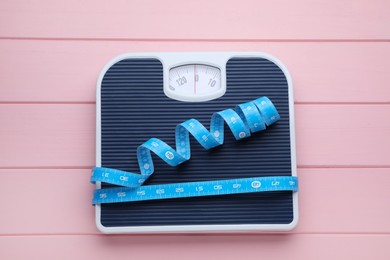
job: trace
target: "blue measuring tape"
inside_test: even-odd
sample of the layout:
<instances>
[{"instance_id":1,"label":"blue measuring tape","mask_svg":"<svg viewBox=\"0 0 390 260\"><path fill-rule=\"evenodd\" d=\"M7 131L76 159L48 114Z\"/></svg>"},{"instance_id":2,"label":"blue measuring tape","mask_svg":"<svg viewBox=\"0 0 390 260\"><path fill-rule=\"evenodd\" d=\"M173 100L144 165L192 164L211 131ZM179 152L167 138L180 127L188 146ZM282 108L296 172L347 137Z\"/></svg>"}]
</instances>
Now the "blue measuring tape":
<instances>
[{"instance_id":1,"label":"blue measuring tape","mask_svg":"<svg viewBox=\"0 0 390 260\"><path fill-rule=\"evenodd\" d=\"M224 138L224 123L228 125L236 140L239 140L250 137L252 133L260 131L279 120L280 116L272 102L266 97L262 97L253 101L238 105L235 109L228 109L212 114L209 131L197 119L190 119L176 126L175 134L176 140L176 150L158 138L151 138L137 148L137 157L140 170L140 174L108 168L97 167L92 170L91 183L104 182L124 187L99 189L95 190L92 204L112 203L187 197L219 195L270 191L296 191L298 187L297 177L291 176L281 176L259 177L212 181L179 183L141 186L154 173L154 166L151 155L151 151L171 166L176 166L190 159L191 154L189 137L189 133L207 150L223 144Z\"/></svg>"}]
</instances>

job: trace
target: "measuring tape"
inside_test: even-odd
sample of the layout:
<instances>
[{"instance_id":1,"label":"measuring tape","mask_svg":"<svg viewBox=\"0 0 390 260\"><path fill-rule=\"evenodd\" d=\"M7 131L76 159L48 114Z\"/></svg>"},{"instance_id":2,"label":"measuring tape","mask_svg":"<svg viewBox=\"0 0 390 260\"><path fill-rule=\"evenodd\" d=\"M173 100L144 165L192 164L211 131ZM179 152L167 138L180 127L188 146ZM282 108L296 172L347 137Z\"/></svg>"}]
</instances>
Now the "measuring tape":
<instances>
[{"instance_id":1,"label":"measuring tape","mask_svg":"<svg viewBox=\"0 0 390 260\"><path fill-rule=\"evenodd\" d=\"M239 140L250 137L252 133L260 131L279 120L280 116L272 102L266 97L262 97L253 101L238 105L235 109L228 109L212 114L209 131L197 119L190 119L176 126L175 132L176 142L176 150L158 138L151 138L137 148L137 157L140 170L140 174L107 168L97 167L92 170L91 182L104 182L124 187L100 189L95 190L92 204L111 203L150 200L187 197L219 195L283 190L296 191L298 187L297 177L291 176L258 177L212 181L180 183L156 185L150 185L140 186L154 173L154 166L151 155L151 151L171 166L176 166L190 159L191 154L189 137L189 133L207 150L223 144L224 138L224 123L228 125L236 140Z\"/></svg>"}]
</instances>

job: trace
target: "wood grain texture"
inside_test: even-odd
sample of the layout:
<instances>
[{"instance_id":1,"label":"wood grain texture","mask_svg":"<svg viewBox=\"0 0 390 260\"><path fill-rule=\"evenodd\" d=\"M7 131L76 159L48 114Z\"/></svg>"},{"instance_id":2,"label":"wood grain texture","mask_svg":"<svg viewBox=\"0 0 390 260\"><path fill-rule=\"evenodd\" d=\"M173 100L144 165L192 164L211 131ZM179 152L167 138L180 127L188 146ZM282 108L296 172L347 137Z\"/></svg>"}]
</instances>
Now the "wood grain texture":
<instances>
[{"instance_id":1,"label":"wood grain texture","mask_svg":"<svg viewBox=\"0 0 390 260\"><path fill-rule=\"evenodd\" d=\"M0 150L0 167L19 167L26 168L30 167L34 168L41 167L62 167L66 168L73 167L90 167L94 165L95 157L95 105L20 105L16 104L8 105L1 105L0 112L0 118L2 118L2 123L0 126L0 143L2 143Z\"/></svg>"},{"instance_id":2,"label":"wood grain texture","mask_svg":"<svg viewBox=\"0 0 390 260\"><path fill-rule=\"evenodd\" d=\"M258 259L262 258L271 259L288 259L292 260L311 259L323 260L334 259L345 259L364 260L368 259L387 260L390 253L390 235L256 235L236 236L222 235L214 236L206 235L136 236L93 236L38 236L16 237L0 237L0 257L7 257L7 259L52 259L54 255L56 259L115 259L129 256L136 259L174 259L181 258L191 260L206 258L211 259Z\"/></svg>"},{"instance_id":3,"label":"wood grain texture","mask_svg":"<svg viewBox=\"0 0 390 260\"><path fill-rule=\"evenodd\" d=\"M268 52L281 60L288 68L293 78L295 99L296 103L385 103L390 104L390 74L387 70L390 66L390 43L321 43L291 42L287 43L269 42L154 42L137 41L133 42L89 41L64 41L26 40L1 40L0 45L0 50L2 54L2 61L0 65L0 102L95 102L96 84L97 78L102 68L109 60L118 55L129 52L174 51L253 51Z\"/></svg>"},{"instance_id":4,"label":"wood grain texture","mask_svg":"<svg viewBox=\"0 0 390 260\"><path fill-rule=\"evenodd\" d=\"M3 121L0 125L0 152L0 168L35 168L39 167L86 168L90 168L94 165L95 157L95 104L1 104L0 109L0 117ZM298 167L347 167L390 166L390 122L388 118L390 111L390 106L386 105L296 105L296 123L297 157Z\"/></svg>"},{"instance_id":5,"label":"wood grain texture","mask_svg":"<svg viewBox=\"0 0 390 260\"><path fill-rule=\"evenodd\" d=\"M315 2L308 0L280 1L269 1L243 0L239 2L218 0L214 1L200 0L191 5L185 5L179 0L168 0L161 4L157 1L149 0L115 1L115 5L106 1L83 1L71 0L64 2L44 0L37 4L26 1L7 0L2 6L0 10L0 36L5 37L73 38L104 39L235 39L243 40L258 39L390 39L388 12L390 8L390 2L385 0L365 1L334 1L320 0Z\"/></svg>"},{"instance_id":6,"label":"wood grain texture","mask_svg":"<svg viewBox=\"0 0 390 260\"><path fill-rule=\"evenodd\" d=\"M99 234L94 223L94 207L90 204L94 187L89 181L90 170L30 169L25 170L0 170L1 185L0 194L2 209L0 216L0 235L11 235L78 234ZM390 208L388 201L390 194L390 176L387 169L360 169L356 168L346 169L333 169L298 169L300 183L299 198L299 226L291 233L308 234L317 234L342 233L359 234L363 233L390 234ZM7 203L7 199L12 199L12 203Z\"/></svg>"}]
</instances>

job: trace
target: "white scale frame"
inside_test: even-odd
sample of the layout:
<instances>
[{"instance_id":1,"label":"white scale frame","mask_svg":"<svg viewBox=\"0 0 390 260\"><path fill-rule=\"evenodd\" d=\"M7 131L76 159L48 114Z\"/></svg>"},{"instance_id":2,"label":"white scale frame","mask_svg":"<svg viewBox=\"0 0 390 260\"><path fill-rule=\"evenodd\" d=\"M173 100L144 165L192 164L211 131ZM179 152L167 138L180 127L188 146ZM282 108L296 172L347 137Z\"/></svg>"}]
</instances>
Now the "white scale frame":
<instances>
[{"instance_id":1,"label":"white scale frame","mask_svg":"<svg viewBox=\"0 0 390 260\"><path fill-rule=\"evenodd\" d=\"M182 101L193 102L200 102L215 99L223 95L226 91L226 63L232 58L250 58L248 57L263 58L272 61L283 71L288 83L290 130L292 176L297 176L295 131L293 85L291 76L284 64L279 60L270 54L259 52L154 52L148 53L127 53L114 58L105 65L100 74L97 82L96 95L96 166L101 168L101 84L104 76L110 67L123 59L150 58L158 59L162 63L163 69L163 76L164 92L168 97ZM293 192L293 222L286 224L239 224L217 225L180 225L158 226L136 226L114 227L106 227L101 224L101 209L100 205L95 205L96 227L103 233L111 234L114 233L148 233L185 232L189 233L200 232L238 232L277 231L287 231L292 229L298 224L298 192ZM197 64L213 66L219 68L221 72L221 87L220 91L212 93L212 95L207 97L183 100L183 97L172 95L172 92L168 90L169 86L169 73L172 68L190 64ZM97 181L96 186L97 190L101 188L101 183Z\"/></svg>"}]
</instances>

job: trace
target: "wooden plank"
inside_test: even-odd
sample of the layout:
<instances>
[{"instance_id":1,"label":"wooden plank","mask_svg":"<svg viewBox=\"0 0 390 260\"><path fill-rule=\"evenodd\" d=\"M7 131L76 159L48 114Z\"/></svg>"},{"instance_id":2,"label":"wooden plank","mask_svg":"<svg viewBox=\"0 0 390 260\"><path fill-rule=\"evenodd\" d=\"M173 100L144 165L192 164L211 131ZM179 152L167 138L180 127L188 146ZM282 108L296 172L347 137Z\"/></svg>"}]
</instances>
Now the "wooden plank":
<instances>
[{"instance_id":1,"label":"wooden plank","mask_svg":"<svg viewBox=\"0 0 390 260\"><path fill-rule=\"evenodd\" d=\"M94 210L90 203L94 186L89 183L90 170L34 169L21 169L19 170L0 170L1 185L0 194L2 209L0 216L0 235L63 234L84 234L99 233L95 227ZM390 207L388 201L390 194L390 168L342 169L298 169L300 183L299 198L299 225L292 233L377 233L390 234Z\"/></svg>"},{"instance_id":2,"label":"wooden plank","mask_svg":"<svg viewBox=\"0 0 390 260\"><path fill-rule=\"evenodd\" d=\"M387 118L390 113L390 105L303 105L296 107L296 128L297 150L297 159L298 165L305 167L310 166L354 166L363 167L368 165L375 166L390 166L390 122Z\"/></svg>"},{"instance_id":3,"label":"wooden plank","mask_svg":"<svg viewBox=\"0 0 390 260\"><path fill-rule=\"evenodd\" d=\"M310 233L383 233L390 234L390 207L388 200L390 193L390 168L368 168L364 169L360 168L336 169L325 168L321 169L298 169L300 190L299 191L299 206L300 222L295 232Z\"/></svg>"},{"instance_id":4,"label":"wooden plank","mask_svg":"<svg viewBox=\"0 0 390 260\"><path fill-rule=\"evenodd\" d=\"M0 109L0 117L3 121L0 125L0 168L42 168L53 167L78 168L93 167L95 159L95 104L1 104ZM300 167L315 166L328 167L339 166L343 167L356 166L390 166L390 122L388 118L390 111L390 105L296 105L297 162Z\"/></svg>"},{"instance_id":5,"label":"wooden plank","mask_svg":"<svg viewBox=\"0 0 390 260\"><path fill-rule=\"evenodd\" d=\"M0 234L30 234L85 233L98 232L95 226L94 215L94 208L91 204L92 196L94 185L89 183L90 174L90 170L30 169L22 170L0 170L1 184L0 194L2 207L0 218Z\"/></svg>"},{"instance_id":6,"label":"wooden plank","mask_svg":"<svg viewBox=\"0 0 390 260\"><path fill-rule=\"evenodd\" d=\"M369 259L388 260L390 256L389 246L390 240L390 235L284 235L242 236L220 235L216 236L204 235L199 235L136 236L94 236L26 236L0 237L0 255L4 259L51 259L54 255L58 259L119 259L128 256L137 259L174 259L181 258L191 260L196 260L204 258L211 259L254 259L260 258L275 259L288 259L292 260L311 259L323 260L334 259L345 259L364 260Z\"/></svg>"},{"instance_id":7,"label":"wooden plank","mask_svg":"<svg viewBox=\"0 0 390 260\"><path fill-rule=\"evenodd\" d=\"M103 66L111 59L119 54L131 52L170 51L258 51L267 52L279 58L288 68L293 78L296 103L304 102L369 103L375 102L390 103L390 74L387 70L390 66L390 43L315 43L295 42L291 43L275 42L169 42L162 41L156 42L137 41L133 42L91 41L42 41L0 40L0 51L2 59L0 66L0 102L95 102L96 82L99 74Z\"/></svg>"},{"instance_id":8,"label":"wooden plank","mask_svg":"<svg viewBox=\"0 0 390 260\"><path fill-rule=\"evenodd\" d=\"M389 39L390 35L388 11L390 7L390 2L385 0L365 1L339 1L335 3L331 1L321 0L313 4L311 0L287 1L267 1L243 0L238 4L234 1L227 2L222 0L213 1L201 0L190 6L184 4L179 0L171 0L160 2L150 0L120 1L114 4L106 1L83 1L71 0L60 3L47 0L32 5L29 1L7 1L2 4L0 11L0 37L9 37L57 38L116 39L268 39Z\"/></svg>"},{"instance_id":9,"label":"wooden plank","mask_svg":"<svg viewBox=\"0 0 390 260\"><path fill-rule=\"evenodd\" d=\"M17 105L0 105L0 117L2 121L0 128L0 167L15 167L19 168L28 167L79 167L90 167L94 165L95 157L95 105Z\"/></svg>"}]
</instances>

